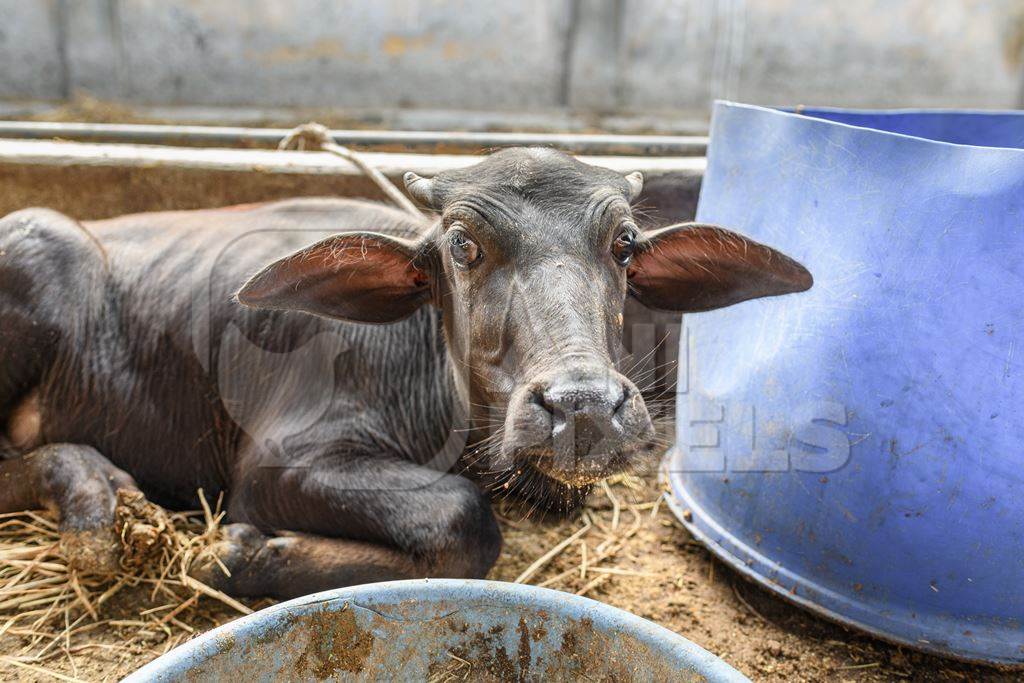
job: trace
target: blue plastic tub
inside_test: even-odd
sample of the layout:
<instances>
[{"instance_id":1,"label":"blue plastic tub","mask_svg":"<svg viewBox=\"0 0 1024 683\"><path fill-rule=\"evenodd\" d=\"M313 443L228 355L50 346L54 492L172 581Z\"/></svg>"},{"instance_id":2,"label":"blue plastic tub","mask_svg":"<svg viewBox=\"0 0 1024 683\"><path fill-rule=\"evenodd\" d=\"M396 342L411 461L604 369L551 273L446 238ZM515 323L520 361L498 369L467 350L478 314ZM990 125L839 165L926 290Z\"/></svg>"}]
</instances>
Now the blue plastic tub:
<instances>
[{"instance_id":1,"label":"blue plastic tub","mask_svg":"<svg viewBox=\"0 0 1024 683\"><path fill-rule=\"evenodd\" d=\"M420 580L380 583L330 591L283 603L222 626L164 655L126 679L130 683L189 680L278 681L327 680L467 680L536 681L549 680L700 681L740 682L749 680L709 652L670 631L638 617L596 601L543 588L498 582L458 580Z\"/></svg>"},{"instance_id":2,"label":"blue plastic tub","mask_svg":"<svg viewBox=\"0 0 1024 683\"><path fill-rule=\"evenodd\" d=\"M805 264L816 278L813 290L798 295L758 301L685 319L676 446L667 462L677 512L695 536L738 571L807 608L892 641L958 658L1012 664L1024 663L1024 274L1024 146L1024 114L1017 112L856 112L803 109L798 113L720 102L716 109L697 220L723 224L780 249Z\"/></svg>"}]
</instances>

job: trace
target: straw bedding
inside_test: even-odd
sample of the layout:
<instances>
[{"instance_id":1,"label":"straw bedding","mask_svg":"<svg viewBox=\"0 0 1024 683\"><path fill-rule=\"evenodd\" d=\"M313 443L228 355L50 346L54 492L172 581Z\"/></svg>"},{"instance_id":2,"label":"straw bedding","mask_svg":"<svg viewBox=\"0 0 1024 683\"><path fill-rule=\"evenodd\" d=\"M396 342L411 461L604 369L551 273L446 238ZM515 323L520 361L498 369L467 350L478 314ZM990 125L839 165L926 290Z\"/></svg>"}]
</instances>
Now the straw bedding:
<instances>
[{"instance_id":1,"label":"straw bedding","mask_svg":"<svg viewBox=\"0 0 1024 683\"><path fill-rule=\"evenodd\" d=\"M220 523L223 517L219 503L212 509L200 491L201 510L171 513L151 503L136 491L119 490L115 529L121 552L119 564L110 574L82 574L70 568L54 515L43 510L0 515L0 636L21 636L21 649L0 657L0 663L20 670L65 679L72 678L46 669L47 662L56 658L68 658L74 667L75 648L92 632L103 627L123 627L124 639L118 646L130 650L132 645L150 647L157 641L168 643L180 642L198 630L187 621L200 601L217 600L240 613L250 613L250 608L195 579L192 570L219 562L213 550L220 537ZM125 588L149 593L131 619L109 618L108 605Z\"/></svg>"}]
</instances>

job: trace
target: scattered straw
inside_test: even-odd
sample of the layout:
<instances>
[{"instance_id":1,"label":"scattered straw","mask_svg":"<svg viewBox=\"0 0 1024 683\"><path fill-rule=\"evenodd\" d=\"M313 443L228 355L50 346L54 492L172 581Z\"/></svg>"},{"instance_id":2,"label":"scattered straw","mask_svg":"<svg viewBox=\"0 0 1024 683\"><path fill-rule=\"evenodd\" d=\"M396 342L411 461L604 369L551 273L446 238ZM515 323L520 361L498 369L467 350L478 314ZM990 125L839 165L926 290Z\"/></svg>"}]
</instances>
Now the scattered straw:
<instances>
[{"instance_id":1,"label":"scattered straw","mask_svg":"<svg viewBox=\"0 0 1024 683\"><path fill-rule=\"evenodd\" d=\"M664 493L656 499L651 506L651 514L650 516L652 520L657 518L662 503L666 498L668 494Z\"/></svg>"},{"instance_id":2,"label":"scattered straw","mask_svg":"<svg viewBox=\"0 0 1024 683\"><path fill-rule=\"evenodd\" d=\"M570 536L559 543L539 558L515 579L514 583L524 583L528 580L548 563L552 559L560 554L577 540L590 531L591 526L589 523Z\"/></svg>"},{"instance_id":3,"label":"scattered straw","mask_svg":"<svg viewBox=\"0 0 1024 683\"><path fill-rule=\"evenodd\" d=\"M601 482L602 489L613 505L613 511L611 523L611 530L615 531L619 528L621 509L621 504L619 500L612 491L607 479Z\"/></svg>"},{"instance_id":4,"label":"scattered straw","mask_svg":"<svg viewBox=\"0 0 1024 683\"><path fill-rule=\"evenodd\" d=\"M451 660L436 666L432 666L428 675L427 683L453 683L457 681L468 681L474 669L473 663L449 651L445 653Z\"/></svg>"},{"instance_id":5,"label":"scattered straw","mask_svg":"<svg viewBox=\"0 0 1024 683\"><path fill-rule=\"evenodd\" d=\"M604 575L600 575L586 584L583 588L575 592L575 595L584 596L594 588L602 584L610 578L610 576L606 574Z\"/></svg>"},{"instance_id":6,"label":"scattered straw","mask_svg":"<svg viewBox=\"0 0 1024 683\"><path fill-rule=\"evenodd\" d=\"M753 615L765 623L776 627L776 624L767 618L750 603L743 596L736 586L735 582L731 582L731 587L732 591L739 602Z\"/></svg>"},{"instance_id":7,"label":"scattered straw","mask_svg":"<svg viewBox=\"0 0 1024 683\"><path fill-rule=\"evenodd\" d=\"M72 683L85 683L81 679L73 678L52 670L36 665L31 664L9 656L0 656L0 662L40 674L54 678L58 680L65 681Z\"/></svg>"},{"instance_id":8,"label":"scattered straw","mask_svg":"<svg viewBox=\"0 0 1024 683\"><path fill-rule=\"evenodd\" d=\"M88 647L115 647L120 650L151 646L153 636L169 643L179 643L197 631L186 619L203 599L214 599L246 615L253 610L190 575L191 568L212 562L220 564L213 552L213 545L221 539L221 500L213 510L199 491L201 511L172 513L149 502L139 492L119 490L115 529L120 542L121 555L117 572L107 575L78 573L61 553L59 525L47 512L28 512L0 515L0 637L16 636L24 639L20 652L0 657L3 663L68 682L76 679L40 666L48 659L63 655L73 673L78 669L72 654ZM135 587L152 585L152 599L160 597L161 605L139 604L135 619L104 619L104 611L111 599L127 586ZM77 644L78 636L99 627L127 627L122 645Z\"/></svg>"},{"instance_id":9,"label":"scattered straw","mask_svg":"<svg viewBox=\"0 0 1024 683\"><path fill-rule=\"evenodd\" d=\"M188 587L203 594L218 600L244 614L250 614L254 611L223 593L214 589L187 575L182 575L182 582Z\"/></svg>"},{"instance_id":10,"label":"scattered straw","mask_svg":"<svg viewBox=\"0 0 1024 683\"><path fill-rule=\"evenodd\" d=\"M625 576L660 576L656 573L636 570L625 569L617 567L592 567L589 571L599 574L603 574Z\"/></svg>"},{"instance_id":11,"label":"scattered straw","mask_svg":"<svg viewBox=\"0 0 1024 683\"><path fill-rule=\"evenodd\" d=\"M598 486L597 499L591 498L581 515L585 525L559 542L539 557L516 578L517 583L529 582L542 587L553 587L585 595L604 585L613 577L652 577L656 574L621 565L625 558L636 564L636 555L630 552L631 544L636 545L635 537L643 527L657 523L663 495L653 500L639 501L634 499L649 493L642 480L628 475L620 475L605 480ZM543 576L551 565L562 569L549 576ZM565 552L577 542L580 546L578 554ZM577 556L578 561L568 561Z\"/></svg>"}]
</instances>

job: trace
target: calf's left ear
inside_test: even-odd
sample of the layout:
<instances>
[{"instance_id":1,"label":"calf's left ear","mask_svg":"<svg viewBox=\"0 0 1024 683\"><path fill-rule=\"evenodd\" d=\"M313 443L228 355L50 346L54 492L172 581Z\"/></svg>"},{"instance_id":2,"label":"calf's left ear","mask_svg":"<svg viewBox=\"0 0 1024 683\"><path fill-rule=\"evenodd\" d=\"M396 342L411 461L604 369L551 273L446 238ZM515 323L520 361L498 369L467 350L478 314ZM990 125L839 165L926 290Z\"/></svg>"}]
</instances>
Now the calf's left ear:
<instances>
[{"instance_id":1,"label":"calf's left ear","mask_svg":"<svg viewBox=\"0 0 1024 683\"><path fill-rule=\"evenodd\" d=\"M805 291L813 285L813 277L801 264L768 246L752 241L738 234L713 225L690 223L671 226L642 234L628 269L631 294L650 308L682 312L699 312L723 307L751 299Z\"/></svg>"},{"instance_id":2,"label":"calf's left ear","mask_svg":"<svg viewBox=\"0 0 1024 683\"><path fill-rule=\"evenodd\" d=\"M236 295L240 303L257 308L277 310L298 310L326 317L365 323L390 323L405 318L431 299L431 282L420 243L372 232L360 232L335 235L269 265L250 279Z\"/></svg>"}]
</instances>

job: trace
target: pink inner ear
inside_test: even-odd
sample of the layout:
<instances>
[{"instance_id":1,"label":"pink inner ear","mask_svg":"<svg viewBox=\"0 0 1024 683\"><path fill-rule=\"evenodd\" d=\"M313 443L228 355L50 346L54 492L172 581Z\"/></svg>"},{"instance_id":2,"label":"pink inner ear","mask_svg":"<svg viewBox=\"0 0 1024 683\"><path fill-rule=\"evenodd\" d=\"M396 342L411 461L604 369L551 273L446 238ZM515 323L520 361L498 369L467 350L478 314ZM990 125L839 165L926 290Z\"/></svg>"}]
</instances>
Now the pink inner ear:
<instances>
[{"instance_id":1,"label":"pink inner ear","mask_svg":"<svg viewBox=\"0 0 1024 683\"><path fill-rule=\"evenodd\" d=\"M811 275L803 266L772 248L716 226L691 224L666 228L652 233L629 269L630 283L635 296L647 306L683 312L695 312L714 309L751 299L807 290L812 284Z\"/></svg>"},{"instance_id":2,"label":"pink inner ear","mask_svg":"<svg viewBox=\"0 0 1024 683\"><path fill-rule=\"evenodd\" d=\"M270 265L246 284L239 293L239 300L244 304L260 308L304 311L324 316L362 322L390 322L405 317L430 298L429 276L414 265L415 245L405 240L372 233L359 233L334 236Z\"/></svg>"}]
</instances>

